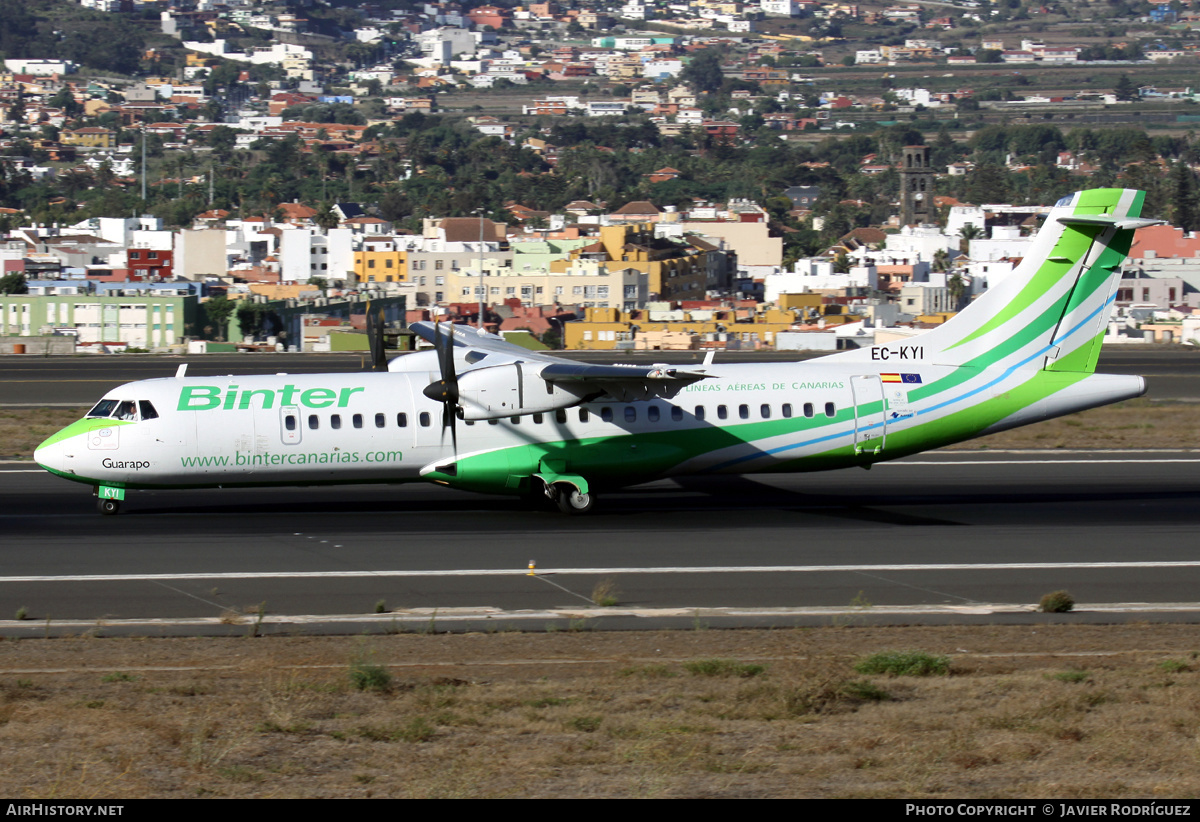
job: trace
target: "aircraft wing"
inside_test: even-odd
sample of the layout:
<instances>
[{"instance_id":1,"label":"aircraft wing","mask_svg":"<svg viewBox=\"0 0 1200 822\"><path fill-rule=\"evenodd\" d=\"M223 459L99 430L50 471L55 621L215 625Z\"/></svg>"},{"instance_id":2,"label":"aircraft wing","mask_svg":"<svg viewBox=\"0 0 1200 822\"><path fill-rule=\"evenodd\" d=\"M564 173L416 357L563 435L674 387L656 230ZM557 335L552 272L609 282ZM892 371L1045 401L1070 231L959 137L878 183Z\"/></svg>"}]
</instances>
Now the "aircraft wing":
<instances>
[{"instance_id":1,"label":"aircraft wing","mask_svg":"<svg viewBox=\"0 0 1200 822\"><path fill-rule=\"evenodd\" d=\"M541 396L516 387L528 379L538 379L550 384L556 390L532 407L536 410L565 407L604 396L623 402L673 397L682 388L697 381L715 377L705 372L705 367L687 371L663 364L643 365L607 365L582 363L522 348L491 334L481 333L474 329L442 324L441 335L453 334L454 347L467 349L465 360L474 367L458 376L462 405L485 404L475 396L485 388L491 391L510 385L523 396ZM438 332L432 322L422 322L411 325L413 331L430 342L436 342ZM526 401L518 404L525 409Z\"/></svg>"},{"instance_id":2,"label":"aircraft wing","mask_svg":"<svg viewBox=\"0 0 1200 822\"><path fill-rule=\"evenodd\" d=\"M450 323L440 323L440 331L443 336L451 336L455 347L470 349L487 355L488 365L519 361L534 362L556 362L560 363L568 361L541 352L529 350L505 341L502 337L472 328ZM438 332L436 323L423 321L411 324L410 329L425 340L436 345ZM469 359L477 362L482 361L483 357L476 356Z\"/></svg>"}]
</instances>

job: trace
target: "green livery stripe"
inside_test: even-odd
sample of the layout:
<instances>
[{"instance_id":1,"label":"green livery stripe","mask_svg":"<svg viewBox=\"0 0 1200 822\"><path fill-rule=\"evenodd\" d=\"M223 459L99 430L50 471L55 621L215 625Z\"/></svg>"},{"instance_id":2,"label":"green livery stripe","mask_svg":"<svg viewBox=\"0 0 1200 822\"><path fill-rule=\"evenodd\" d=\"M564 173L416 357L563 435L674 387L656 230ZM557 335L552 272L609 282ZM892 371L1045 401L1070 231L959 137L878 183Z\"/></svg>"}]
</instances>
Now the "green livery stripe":
<instances>
[{"instance_id":1,"label":"green livery stripe","mask_svg":"<svg viewBox=\"0 0 1200 822\"><path fill-rule=\"evenodd\" d=\"M960 366L947 376L909 392L909 402L915 402L930 397L968 381L977 375L979 369L987 368L1014 354L1040 337L1047 335L1061 317L1068 295L1064 295L1027 326L1003 342Z\"/></svg>"},{"instance_id":2,"label":"green livery stripe","mask_svg":"<svg viewBox=\"0 0 1200 822\"><path fill-rule=\"evenodd\" d=\"M1087 374L1094 372L1101 350L1103 337L1105 332L1102 330L1087 343L1073 350L1068 354L1053 361L1046 367L1046 371L1055 372L1081 372Z\"/></svg>"},{"instance_id":3,"label":"green livery stripe","mask_svg":"<svg viewBox=\"0 0 1200 822\"><path fill-rule=\"evenodd\" d=\"M699 456L769 438L853 424L854 408L844 408L833 417L796 417L721 427L716 426L659 431L504 447L459 459L455 474L431 472L424 478L445 483L454 487L480 491L515 490L512 478L529 476L547 467L554 472L585 475L590 481L616 481L627 484L664 473L674 466ZM859 407L860 416L883 413L882 403L877 400Z\"/></svg>"},{"instance_id":4,"label":"green livery stripe","mask_svg":"<svg viewBox=\"0 0 1200 822\"><path fill-rule=\"evenodd\" d=\"M403 484L422 481L418 478L380 480L379 478L355 479L305 479L301 484L294 480L278 481L242 481L235 478L221 479L218 483L210 479L188 483L169 483L163 482L141 483L134 481L115 481L111 479L98 479L54 469L44 465L38 465L45 470L64 479L83 484L97 486L105 486L130 490L147 489L208 489L216 487L227 488L252 488L312 486Z\"/></svg>"},{"instance_id":5,"label":"green livery stripe","mask_svg":"<svg viewBox=\"0 0 1200 822\"><path fill-rule=\"evenodd\" d=\"M1029 372L1030 379L1005 391L1001 394L949 415L887 434L884 455L890 460L944 446L979 436L983 431L1019 411L1089 376L1088 374L1072 372L1057 373ZM813 456L805 456L763 469L770 472L787 472L844 467L848 464L846 460L818 460ZM816 457L839 456L831 453ZM819 462L837 463L823 466Z\"/></svg>"},{"instance_id":6,"label":"green livery stripe","mask_svg":"<svg viewBox=\"0 0 1200 822\"><path fill-rule=\"evenodd\" d=\"M518 490L518 480L536 473L543 464L552 464L555 470L581 474L598 483L632 484L666 474L678 464L728 448L742 446L754 447L756 441L788 435L799 437L819 436L820 429L839 427L848 437L853 431L845 426L854 420L852 408L831 419L796 418L750 423L723 429L690 429L507 447L461 459L455 475L435 473L425 477L464 489L497 492ZM1030 371L1028 380L975 405L921 424L887 432L885 455L889 460L974 437L1007 417L1087 377L1087 373ZM773 465L754 467L755 472L807 471L839 468L871 461L869 456L855 454L853 445L849 443ZM858 413L864 417L882 410L878 401L861 405Z\"/></svg>"},{"instance_id":7,"label":"green livery stripe","mask_svg":"<svg viewBox=\"0 0 1200 822\"><path fill-rule=\"evenodd\" d=\"M1006 324L1028 309L1051 289L1073 266L1073 262L1046 260L1013 300L983 325L945 350L951 350L978 338ZM1079 230L1073 227L1065 228L1051 256L1075 260L1081 259L1093 241L1095 236L1103 227L1097 226Z\"/></svg>"},{"instance_id":8,"label":"green livery stripe","mask_svg":"<svg viewBox=\"0 0 1200 822\"><path fill-rule=\"evenodd\" d=\"M133 424L133 421L98 418L84 418L73 423L52 435L39 445L39 448L49 446L78 435L90 433L92 430Z\"/></svg>"}]
</instances>

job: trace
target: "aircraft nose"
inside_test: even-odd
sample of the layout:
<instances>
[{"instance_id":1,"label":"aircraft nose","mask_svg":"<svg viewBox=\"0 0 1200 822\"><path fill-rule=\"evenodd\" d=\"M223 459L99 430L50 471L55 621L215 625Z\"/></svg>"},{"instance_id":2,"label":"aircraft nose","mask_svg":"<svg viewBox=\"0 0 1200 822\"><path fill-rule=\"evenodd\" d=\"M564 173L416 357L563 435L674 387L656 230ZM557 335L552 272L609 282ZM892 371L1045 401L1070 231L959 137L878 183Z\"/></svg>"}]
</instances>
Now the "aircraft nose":
<instances>
[{"instance_id":1,"label":"aircraft nose","mask_svg":"<svg viewBox=\"0 0 1200 822\"><path fill-rule=\"evenodd\" d=\"M74 451L74 446L79 444L72 438L76 424L54 434L37 446L34 451L33 457L35 462L44 469L52 472L61 474L70 472L70 451Z\"/></svg>"},{"instance_id":2,"label":"aircraft nose","mask_svg":"<svg viewBox=\"0 0 1200 822\"><path fill-rule=\"evenodd\" d=\"M48 470L61 470L61 447L50 438L40 444L35 450L33 456L34 461L41 467Z\"/></svg>"}]
</instances>

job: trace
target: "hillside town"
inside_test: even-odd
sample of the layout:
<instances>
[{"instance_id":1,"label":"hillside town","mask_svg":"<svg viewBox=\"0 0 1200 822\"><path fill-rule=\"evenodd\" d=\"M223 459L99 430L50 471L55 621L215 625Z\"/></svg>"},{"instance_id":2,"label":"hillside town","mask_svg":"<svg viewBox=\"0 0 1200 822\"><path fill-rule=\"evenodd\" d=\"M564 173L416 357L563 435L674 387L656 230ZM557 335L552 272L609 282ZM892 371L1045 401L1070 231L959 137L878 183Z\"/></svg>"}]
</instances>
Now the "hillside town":
<instances>
[{"instance_id":1,"label":"hillside town","mask_svg":"<svg viewBox=\"0 0 1200 822\"><path fill-rule=\"evenodd\" d=\"M1016 268L1049 205L1072 190L1107 185L1147 189L1147 210L1169 224L1139 230L1125 267L1108 342L1195 342L1200 324L1200 145L1191 127L1200 92L1164 82L1195 61L1200 11L1178 3L1122 8L1127 36L1117 38L1077 10L1018 2L883 6L797 0L727 3L372 4L51 0L25 6L2 0L0 91L0 351L365 350L365 304L383 307L395 345L409 346L408 323L437 318L484 327L527 345L572 350L847 349L918 334L948 318ZM1097 79L1086 89L1055 88L1062 71L1086 65ZM1068 45L1049 35L1069 25L1098 27L1090 41ZM112 51L112 37L137 48Z\"/></svg>"}]
</instances>

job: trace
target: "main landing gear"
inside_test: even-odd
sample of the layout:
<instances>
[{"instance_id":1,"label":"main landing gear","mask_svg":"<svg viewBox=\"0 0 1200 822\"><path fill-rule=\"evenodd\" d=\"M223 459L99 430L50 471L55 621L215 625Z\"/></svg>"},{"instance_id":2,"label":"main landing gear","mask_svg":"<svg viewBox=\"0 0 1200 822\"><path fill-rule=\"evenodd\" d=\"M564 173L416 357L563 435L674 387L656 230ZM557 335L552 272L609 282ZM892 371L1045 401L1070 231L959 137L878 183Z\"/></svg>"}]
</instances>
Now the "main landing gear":
<instances>
[{"instance_id":1,"label":"main landing gear","mask_svg":"<svg viewBox=\"0 0 1200 822\"><path fill-rule=\"evenodd\" d=\"M595 502L595 495L590 491L582 492L571 482L546 482L538 478L534 478L535 487L530 489L524 496L528 503L540 508L547 501L554 504L562 513L573 516L583 515L591 512Z\"/></svg>"},{"instance_id":2,"label":"main landing gear","mask_svg":"<svg viewBox=\"0 0 1200 822\"><path fill-rule=\"evenodd\" d=\"M595 499L592 493L582 493L571 485L562 484L564 488L557 493L555 500L559 509L565 514L572 515L583 515L589 513L593 508Z\"/></svg>"}]
</instances>

